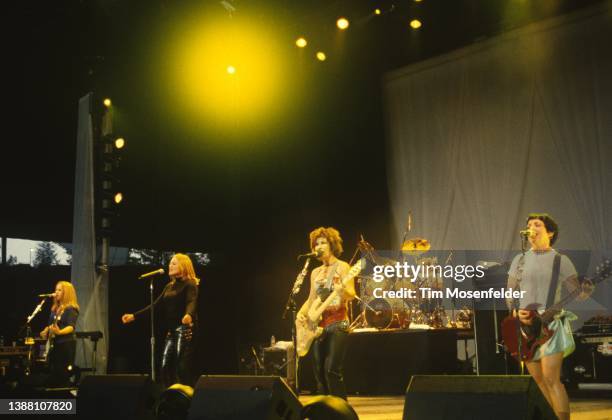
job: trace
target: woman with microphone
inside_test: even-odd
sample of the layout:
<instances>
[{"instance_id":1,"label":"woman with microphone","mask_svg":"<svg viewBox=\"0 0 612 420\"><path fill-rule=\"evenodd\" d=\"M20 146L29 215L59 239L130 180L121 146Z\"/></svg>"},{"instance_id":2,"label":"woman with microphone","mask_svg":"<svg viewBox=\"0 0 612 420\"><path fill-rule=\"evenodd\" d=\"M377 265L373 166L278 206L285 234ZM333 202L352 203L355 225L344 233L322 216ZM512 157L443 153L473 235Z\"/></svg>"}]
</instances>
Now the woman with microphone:
<instances>
[{"instance_id":1,"label":"woman with microphone","mask_svg":"<svg viewBox=\"0 0 612 420\"><path fill-rule=\"evenodd\" d=\"M197 316L196 312L199 280L196 276L191 259L186 254L176 253L170 261L168 273L171 280L165 287L159 297L154 301L153 306L159 310L161 322L165 336L161 364L161 376L162 384L166 387L176 383L191 385L193 381L192 369L193 349L193 335ZM134 313L124 314L121 319L124 324L130 323L150 310L150 304L144 308Z\"/></svg>"},{"instance_id":2,"label":"woman with microphone","mask_svg":"<svg viewBox=\"0 0 612 420\"><path fill-rule=\"evenodd\" d=\"M75 289L72 284L66 281L59 281L56 285L48 325L40 334L41 337L48 340L48 356L50 371L49 385L54 386L68 386L70 376L76 353L76 336L75 332L77 319L79 314L79 307Z\"/></svg>"}]
</instances>

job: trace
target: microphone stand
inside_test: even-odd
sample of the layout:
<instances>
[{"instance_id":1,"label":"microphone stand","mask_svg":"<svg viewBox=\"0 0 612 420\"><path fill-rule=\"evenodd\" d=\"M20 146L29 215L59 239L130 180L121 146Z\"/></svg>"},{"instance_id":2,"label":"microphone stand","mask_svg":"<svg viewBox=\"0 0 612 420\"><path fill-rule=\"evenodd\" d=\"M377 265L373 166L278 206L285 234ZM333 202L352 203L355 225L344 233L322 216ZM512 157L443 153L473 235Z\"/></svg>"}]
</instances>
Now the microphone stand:
<instances>
[{"instance_id":1,"label":"microphone stand","mask_svg":"<svg viewBox=\"0 0 612 420\"><path fill-rule=\"evenodd\" d=\"M297 310L297 306L295 301L295 297L299 292L303 282L307 274L311 259L311 257L307 258L303 268L296 278L291 291L289 294L282 317L283 320L287 318L288 312L291 312L291 330L293 346L293 356L295 361L294 366L294 386L297 394L299 395L298 370L299 364L299 360L297 352L297 333L296 328Z\"/></svg>"},{"instance_id":2,"label":"microphone stand","mask_svg":"<svg viewBox=\"0 0 612 420\"><path fill-rule=\"evenodd\" d=\"M154 277L151 277L149 286L150 292L150 324L151 334L150 338L151 356L151 379L154 383L156 382L155 367L155 339L154 316L154 281L153 283Z\"/></svg>"},{"instance_id":3,"label":"microphone stand","mask_svg":"<svg viewBox=\"0 0 612 420\"><path fill-rule=\"evenodd\" d=\"M523 339L522 335L521 322L519 317L518 319L518 312L520 309L520 299L515 299L513 303L514 308L517 312L517 331L518 349L518 353L520 373L522 376L524 373L524 366L522 350L522 343ZM519 276L517 283L517 289L520 294L520 284L522 280L523 274L523 268L525 256L527 242L528 240L528 236L521 235L521 256L519 261L517 269Z\"/></svg>"},{"instance_id":4,"label":"microphone stand","mask_svg":"<svg viewBox=\"0 0 612 420\"><path fill-rule=\"evenodd\" d=\"M28 354L26 370L25 371L26 375L29 375L32 361L32 353L34 342L32 335L31 322L34 318L42 309L47 298L43 298L30 315L28 316L25 325L21 328L25 327L26 331L26 335L25 339L24 344L28 345Z\"/></svg>"}]
</instances>

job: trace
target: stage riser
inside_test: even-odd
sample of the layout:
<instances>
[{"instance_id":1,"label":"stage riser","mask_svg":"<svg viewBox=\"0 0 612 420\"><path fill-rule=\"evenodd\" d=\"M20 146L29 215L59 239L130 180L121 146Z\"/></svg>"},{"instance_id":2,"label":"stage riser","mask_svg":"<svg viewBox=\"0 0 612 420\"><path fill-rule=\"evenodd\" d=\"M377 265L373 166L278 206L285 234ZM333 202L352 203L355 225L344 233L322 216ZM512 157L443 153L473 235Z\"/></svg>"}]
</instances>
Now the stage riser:
<instances>
[{"instance_id":1,"label":"stage riser","mask_svg":"<svg viewBox=\"0 0 612 420\"><path fill-rule=\"evenodd\" d=\"M408 330L402 331L350 334L348 338L348 349L345 361L345 381L348 393L352 395L403 395L412 375L419 374L458 374L456 332L452 330L440 330L422 331ZM312 368L312 357L310 352L306 358L301 359L299 372L300 390L313 392L316 388Z\"/></svg>"}]
</instances>

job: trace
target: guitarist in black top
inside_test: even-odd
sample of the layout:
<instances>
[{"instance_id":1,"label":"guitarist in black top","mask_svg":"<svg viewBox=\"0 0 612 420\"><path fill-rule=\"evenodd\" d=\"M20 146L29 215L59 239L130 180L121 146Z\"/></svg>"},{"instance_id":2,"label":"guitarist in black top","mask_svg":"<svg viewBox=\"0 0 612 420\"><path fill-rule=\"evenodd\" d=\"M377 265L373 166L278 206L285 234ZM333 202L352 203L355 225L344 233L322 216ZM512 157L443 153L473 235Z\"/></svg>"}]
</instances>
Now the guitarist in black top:
<instances>
[{"instance_id":1,"label":"guitarist in black top","mask_svg":"<svg viewBox=\"0 0 612 420\"><path fill-rule=\"evenodd\" d=\"M76 292L72 284L66 281L59 281L56 286L54 294L54 299L49 318L48 326L40 333L41 337L48 340L48 353L47 355L50 369L49 386L65 387L69 385L69 379L74 361L76 352L76 337L75 333L76 325L79 313L79 307L77 300Z\"/></svg>"},{"instance_id":2,"label":"guitarist in black top","mask_svg":"<svg viewBox=\"0 0 612 420\"><path fill-rule=\"evenodd\" d=\"M581 285L578 281L575 268L567 256L560 254L550 246L558 240L559 229L557 224L550 215L543 213L530 213L527 218L527 237L531 248L523 255L517 255L513 261L509 271L508 287L527 292L517 305L509 301L509 307L519 307L513 313L519 320L526 330L540 323L542 312L560 299L562 289L572 292L577 288L583 288L578 299L583 300L590 296L593 283L585 282ZM559 419L569 419L569 400L564 386L560 379L563 358L573 352L575 346L569 321L577 318L570 312L563 311L547 325L542 325L550 336L541 343L526 361L527 369L538 385Z\"/></svg>"}]
</instances>

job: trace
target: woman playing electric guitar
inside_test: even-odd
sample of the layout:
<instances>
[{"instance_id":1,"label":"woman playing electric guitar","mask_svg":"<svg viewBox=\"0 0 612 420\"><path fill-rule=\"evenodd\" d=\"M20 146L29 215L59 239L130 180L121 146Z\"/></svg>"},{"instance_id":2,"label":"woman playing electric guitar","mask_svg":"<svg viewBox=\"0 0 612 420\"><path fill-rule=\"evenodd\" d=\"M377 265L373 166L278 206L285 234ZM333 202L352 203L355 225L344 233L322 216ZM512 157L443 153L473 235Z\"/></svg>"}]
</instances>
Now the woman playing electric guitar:
<instances>
[{"instance_id":1,"label":"woman playing electric guitar","mask_svg":"<svg viewBox=\"0 0 612 420\"><path fill-rule=\"evenodd\" d=\"M577 288L583 288L578 299L585 300L592 291L592 284L587 283L579 284L574 266L567 256L559 254L551 246L558 240L559 229L557 224L550 215L543 213L530 213L527 218L527 229L525 233L531 247L528 251L515 257L509 270L508 287L514 289L518 287L525 292L524 297L518 303L518 310L513 310L513 314L520 322L515 330L515 344L519 324L521 328L521 340L535 343L531 348L528 355L521 354L522 360L526 362L527 369L536 382L559 419L569 419L569 400L564 386L561 381L561 370L563 358L573 352L575 346L569 321L576 318L571 312L560 311L548 325L540 320L538 316L560 299L562 287L571 293ZM529 339L530 335L544 337L539 341ZM513 302L508 302L509 308L517 307ZM513 322L504 321L503 329Z\"/></svg>"},{"instance_id":2,"label":"woman playing electric guitar","mask_svg":"<svg viewBox=\"0 0 612 420\"><path fill-rule=\"evenodd\" d=\"M331 227L320 227L309 234L311 251L318 253L323 264L312 271L309 297L298 312L297 317L299 322L306 322L311 305L319 297L322 302L335 290L337 294L323 312L319 326L323 328L323 334L315 339L312 346L313 354L313 364L318 394L330 394L346 399L346 390L343 377L343 364L347 346L348 326L348 302L355 296L354 279L350 279L343 284L342 280L350 270L350 266L345 262L338 259L342 252L342 240L338 231Z\"/></svg>"},{"instance_id":3,"label":"woman playing electric guitar","mask_svg":"<svg viewBox=\"0 0 612 420\"><path fill-rule=\"evenodd\" d=\"M79 312L79 306L77 302L76 292L72 284L66 281L59 281L56 286L55 290L53 303L50 314L48 326L40 333L41 337L48 340L51 345L48 356L50 371L49 386L68 386L70 374L75 357L76 349L76 336L75 332L76 324Z\"/></svg>"}]
</instances>

